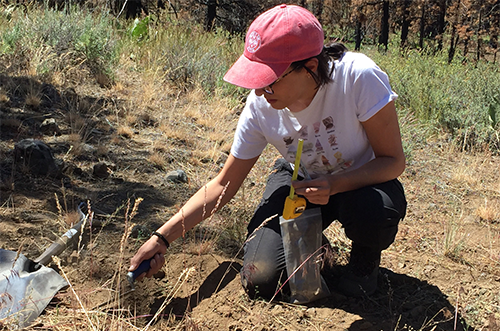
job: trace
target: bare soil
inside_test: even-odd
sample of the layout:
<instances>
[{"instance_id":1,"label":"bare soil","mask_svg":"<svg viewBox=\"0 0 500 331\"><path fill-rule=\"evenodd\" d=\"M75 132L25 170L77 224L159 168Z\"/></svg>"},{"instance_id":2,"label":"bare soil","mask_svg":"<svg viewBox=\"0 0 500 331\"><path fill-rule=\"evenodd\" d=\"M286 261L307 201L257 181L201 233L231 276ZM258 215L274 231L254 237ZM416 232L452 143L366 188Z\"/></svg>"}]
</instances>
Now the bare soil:
<instances>
[{"instance_id":1,"label":"bare soil","mask_svg":"<svg viewBox=\"0 0 500 331\"><path fill-rule=\"evenodd\" d=\"M210 129L192 118L170 121L170 125L186 133L187 140L179 135L166 137L158 119L160 108L153 104L152 116L137 118L129 133L119 130L120 110L131 108L128 93L91 86L92 92L83 88L65 89L20 78L0 76L0 85L8 97L0 103L2 123L0 141L1 182L0 193L0 248L20 251L29 258L35 258L79 218L75 211L79 203L90 201L93 224L79 243L62 253L60 265L50 264L68 279L72 286L58 293L44 312L29 329L82 330L144 329L149 321L151 330L440 330L500 330L500 157L483 152L474 154L460 151L442 137L411 145L406 172L401 176L409 204L407 217L401 224L396 241L382 256L379 288L374 295L357 299L345 297L335 291L335 284L331 282L332 296L304 306L280 302L251 301L240 285L241 247L245 234L245 225L264 186L274 151L268 150L236 199L206 222L172 244L163 273L139 283L133 293L125 279L129 260L148 235L178 210L182 203L220 169L224 153L213 153L211 158L200 158L200 147ZM34 176L16 164L13 153L14 145L24 138L40 139L50 146L56 159L65 161L59 176ZM324 233L330 239L338 264L347 262L349 243L335 223ZM39 85L41 104L28 105L22 87ZM45 118L55 118L62 135L43 134L39 127ZM166 172L177 169L185 170L190 180L186 183L166 181ZM227 115L227 140L237 119L237 109ZM94 165L106 161L109 173L98 178L94 172ZM160 165L149 157L159 150L166 163ZM85 124L75 129L77 118L83 118ZM409 142L423 139L404 135L404 139ZM84 138L75 141L74 132ZM143 199L134 210L137 197ZM204 103L193 107L204 108Z\"/></svg>"}]
</instances>

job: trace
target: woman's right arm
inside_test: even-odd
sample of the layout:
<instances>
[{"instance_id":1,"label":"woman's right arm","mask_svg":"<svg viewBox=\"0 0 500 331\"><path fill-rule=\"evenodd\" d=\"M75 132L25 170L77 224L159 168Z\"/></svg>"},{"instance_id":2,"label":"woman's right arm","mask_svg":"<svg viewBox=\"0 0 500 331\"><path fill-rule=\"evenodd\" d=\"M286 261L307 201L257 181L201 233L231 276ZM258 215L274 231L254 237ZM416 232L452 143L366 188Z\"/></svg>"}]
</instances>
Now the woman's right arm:
<instances>
[{"instance_id":1,"label":"woman's right arm","mask_svg":"<svg viewBox=\"0 0 500 331\"><path fill-rule=\"evenodd\" d=\"M237 192L246 177L259 157L246 160L239 159L230 155L220 173L213 179L198 190L176 214L161 227L156 231L163 235L167 240L170 243L181 236L187 231L206 218L210 216L220 197L222 196L218 209L222 208ZM154 257L150 263L151 269L144 275L149 278L158 271L165 262L163 255L167 249L164 243L156 236L152 236L149 240L144 243L131 260L129 271L135 270L142 261ZM141 275L138 280L142 279Z\"/></svg>"}]
</instances>

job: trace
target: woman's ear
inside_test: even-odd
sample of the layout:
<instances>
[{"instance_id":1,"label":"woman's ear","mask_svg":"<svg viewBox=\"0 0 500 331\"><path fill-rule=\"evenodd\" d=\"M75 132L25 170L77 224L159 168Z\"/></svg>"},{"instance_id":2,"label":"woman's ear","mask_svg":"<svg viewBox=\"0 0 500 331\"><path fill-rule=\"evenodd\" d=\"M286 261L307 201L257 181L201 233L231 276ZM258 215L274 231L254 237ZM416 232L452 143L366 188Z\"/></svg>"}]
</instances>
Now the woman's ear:
<instances>
[{"instance_id":1,"label":"woman's ear","mask_svg":"<svg viewBox=\"0 0 500 331\"><path fill-rule=\"evenodd\" d=\"M319 63L318 59L314 57L307 61L304 66L308 68L311 71L315 73L317 73L317 71Z\"/></svg>"}]
</instances>

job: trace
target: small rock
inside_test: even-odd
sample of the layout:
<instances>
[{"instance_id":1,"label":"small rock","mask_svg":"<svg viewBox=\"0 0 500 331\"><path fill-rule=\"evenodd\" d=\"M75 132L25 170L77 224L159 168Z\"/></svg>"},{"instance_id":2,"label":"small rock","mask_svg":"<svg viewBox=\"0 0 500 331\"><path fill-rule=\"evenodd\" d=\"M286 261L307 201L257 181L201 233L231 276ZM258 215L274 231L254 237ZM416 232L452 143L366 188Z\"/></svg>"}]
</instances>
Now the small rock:
<instances>
[{"instance_id":1,"label":"small rock","mask_svg":"<svg viewBox=\"0 0 500 331\"><path fill-rule=\"evenodd\" d=\"M136 238L140 239L149 238L152 231L147 227L143 225L135 225L132 229L130 235L131 238Z\"/></svg>"},{"instance_id":2,"label":"small rock","mask_svg":"<svg viewBox=\"0 0 500 331\"><path fill-rule=\"evenodd\" d=\"M105 162L101 162L99 163L94 165L93 170L93 175L98 178L104 178L102 179L109 177L110 173L110 170L112 170L113 166Z\"/></svg>"},{"instance_id":3,"label":"small rock","mask_svg":"<svg viewBox=\"0 0 500 331\"><path fill-rule=\"evenodd\" d=\"M363 323L359 325L359 329L362 330L367 330L373 327L373 324L370 322L367 321L363 322Z\"/></svg>"},{"instance_id":4,"label":"small rock","mask_svg":"<svg viewBox=\"0 0 500 331\"><path fill-rule=\"evenodd\" d=\"M188 183L188 179L187 175L184 171L179 169L179 170L170 171L166 176L166 180L169 181L176 183Z\"/></svg>"},{"instance_id":5,"label":"small rock","mask_svg":"<svg viewBox=\"0 0 500 331\"><path fill-rule=\"evenodd\" d=\"M152 276L156 279L161 279L165 278L166 274L165 271L161 270L160 270Z\"/></svg>"},{"instance_id":6,"label":"small rock","mask_svg":"<svg viewBox=\"0 0 500 331\"><path fill-rule=\"evenodd\" d=\"M41 132L46 135L57 135L57 136L61 135L61 132L54 118L46 118L42 123L40 127Z\"/></svg>"},{"instance_id":7,"label":"small rock","mask_svg":"<svg viewBox=\"0 0 500 331\"><path fill-rule=\"evenodd\" d=\"M52 154L52 150L43 141L32 139L24 139L15 144L14 152L16 165L21 171L27 171L36 176L58 176L60 172Z\"/></svg>"},{"instance_id":8,"label":"small rock","mask_svg":"<svg viewBox=\"0 0 500 331\"><path fill-rule=\"evenodd\" d=\"M91 154L97 151L97 148L90 144L89 144L86 143L81 146L83 152L89 154Z\"/></svg>"},{"instance_id":9,"label":"small rock","mask_svg":"<svg viewBox=\"0 0 500 331\"><path fill-rule=\"evenodd\" d=\"M73 265L78 263L78 255L77 251L73 251L70 256L70 263L73 264Z\"/></svg>"},{"instance_id":10,"label":"small rock","mask_svg":"<svg viewBox=\"0 0 500 331\"><path fill-rule=\"evenodd\" d=\"M232 313L232 308L228 306L224 305L217 308L217 311L221 316L226 317L231 317Z\"/></svg>"}]
</instances>

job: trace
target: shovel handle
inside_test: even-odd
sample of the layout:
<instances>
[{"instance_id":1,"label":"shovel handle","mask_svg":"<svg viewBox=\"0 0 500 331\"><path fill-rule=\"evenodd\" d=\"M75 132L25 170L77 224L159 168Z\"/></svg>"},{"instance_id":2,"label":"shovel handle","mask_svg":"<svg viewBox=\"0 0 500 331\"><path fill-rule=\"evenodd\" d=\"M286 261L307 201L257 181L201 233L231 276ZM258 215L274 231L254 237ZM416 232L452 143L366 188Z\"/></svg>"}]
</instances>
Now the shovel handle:
<instances>
[{"instance_id":1,"label":"shovel handle","mask_svg":"<svg viewBox=\"0 0 500 331\"><path fill-rule=\"evenodd\" d=\"M135 280L135 279L143 273L148 271L151 267L150 268L150 263L153 258L150 258L150 259L142 261L138 267L138 268L133 271L128 272L127 274L127 278L131 285Z\"/></svg>"},{"instance_id":2,"label":"shovel handle","mask_svg":"<svg viewBox=\"0 0 500 331\"><path fill-rule=\"evenodd\" d=\"M40 264L45 265L51 261L53 256L57 256L63 252L70 243L74 242L75 239L80 235L84 219L79 222L60 237L48 248L36 259L33 261Z\"/></svg>"},{"instance_id":3,"label":"shovel handle","mask_svg":"<svg viewBox=\"0 0 500 331\"><path fill-rule=\"evenodd\" d=\"M303 139L299 139L298 142L297 150L295 158L294 168L292 176L292 181L294 181L297 179L299 167L300 167L300 162L302 153L303 145ZM291 185L290 190L289 198L292 199L294 198L295 192L293 185Z\"/></svg>"}]
</instances>

